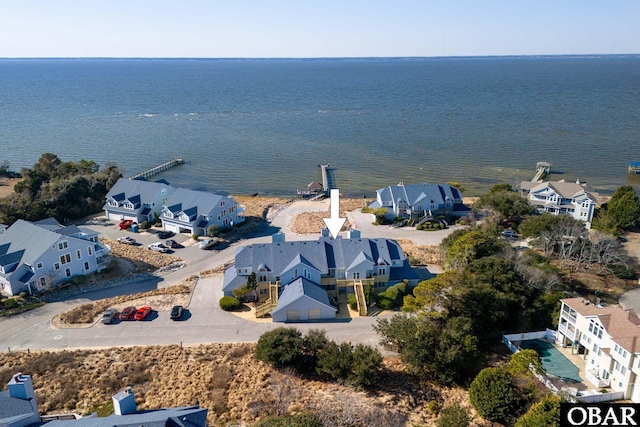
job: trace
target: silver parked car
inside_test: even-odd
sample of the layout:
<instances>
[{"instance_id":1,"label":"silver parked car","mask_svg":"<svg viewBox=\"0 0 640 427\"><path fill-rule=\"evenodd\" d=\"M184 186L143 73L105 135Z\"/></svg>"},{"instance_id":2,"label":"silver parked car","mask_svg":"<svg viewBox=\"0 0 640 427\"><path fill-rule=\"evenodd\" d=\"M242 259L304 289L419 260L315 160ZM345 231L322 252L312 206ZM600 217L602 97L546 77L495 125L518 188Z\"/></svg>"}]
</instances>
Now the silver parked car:
<instances>
[{"instance_id":1,"label":"silver parked car","mask_svg":"<svg viewBox=\"0 0 640 427\"><path fill-rule=\"evenodd\" d=\"M107 324L112 323L118 314L118 310L114 308L110 308L104 311L104 312L101 320L103 324Z\"/></svg>"}]
</instances>

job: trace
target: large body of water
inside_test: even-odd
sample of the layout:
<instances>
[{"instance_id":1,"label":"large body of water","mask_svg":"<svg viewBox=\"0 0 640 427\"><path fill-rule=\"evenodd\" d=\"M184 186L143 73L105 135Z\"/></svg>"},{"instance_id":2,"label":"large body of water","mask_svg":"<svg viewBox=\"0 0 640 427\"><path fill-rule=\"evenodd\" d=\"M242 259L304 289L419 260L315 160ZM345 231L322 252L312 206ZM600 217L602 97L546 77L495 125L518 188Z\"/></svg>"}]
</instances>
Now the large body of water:
<instances>
[{"instance_id":1,"label":"large body of water","mask_svg":"<svg viewBox=\"0 0 640 427\"><path fill-rule=\"evenodd\" d=\"M42 152L53 152L65 161L91 158L103 166L113 161L129 176L174 157L184 157L189 163L157 176L176 186L225 190L237 194L291 194L319 177L318 163L328 163L335 168L335 182L342 194L372 196L377 188L399 183L459 181L470 195L478 195L497 182L515 183L533 178L536 161L551 162L555 179L584 180L604 194L628 182L640 188L640 179L627 175L628 161L640 161L640 56L604 57L386 59L246 60L47 59L0 59L0 161L8 161L13 169L33 165Z\"/></svg>"}]
</instances>

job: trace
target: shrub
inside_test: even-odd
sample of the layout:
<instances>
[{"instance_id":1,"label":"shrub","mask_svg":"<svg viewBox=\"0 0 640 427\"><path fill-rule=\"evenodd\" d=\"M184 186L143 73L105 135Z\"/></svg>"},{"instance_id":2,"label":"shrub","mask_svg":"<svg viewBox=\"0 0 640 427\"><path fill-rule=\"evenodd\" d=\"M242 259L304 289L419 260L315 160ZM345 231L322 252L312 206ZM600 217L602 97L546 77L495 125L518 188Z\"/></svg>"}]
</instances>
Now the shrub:
<instances>
[{"instance_id":1,"label":"shrub","mask_svg":"<svg viewBox=\"0 0 640 427\"><path fill-rule=\"evenodd\" d=\"M198 241L199 240L199 236L196 234L192 234L191 236L194 241Z\"/></svg>"},{"instance_id":2,"label":"shrub","mask_svg":"<svg viewBox=\"0 0 640 427\"><path fill-rule=\"evenodd\" d=\"M357 300L355 294L349 294L347 298L347 301L349 306L352 310L356 310L358 309L357 304Z\"/></svg>"},{"instance_id":3,"label":"shrub","mask_svg":"<svg viewBox=\"0 0 640 427\"><path fill-rule=\"evenodd\" d=\"M316 370L319 375L323 377L345 383L350 375L353 362L353 351L349 342L342 342L340 345L331 340L318 355Z\"/></svg>"},{"instance_id":4,"label":"shrub","mask_svg":"<svg viewBox=\"0 0 640 427\"><path fill-rule=\"evenodd\" d=\"M492 422L498 422L504 424L509 424L509 420L514 416L517 410L516 404L517 400L517 396L512 375L503 368L484 368L476 377L471 384L469 391L469 398L471 403L481 416Z\"/></svg>"},{"instance_id":5,"label":"shrub","mask_svg":"<svg viewBox=\"0 0 640 427\"><path fill-rule=\"evenodd\" d=\"M219 304L220 304L220 308L225 311L231 311L236 310L240 308L242 304L240 302L237 298L229 296L223 296L225 297L221 298Z\"/></svg>"},{"instance_id":6,"label":"shrub","mask_svg":"<svg viewBox=\"0 0 640 427\"><path fill-rule=\"evenodd\" d=\"M439 412L440 408L440 407L439 403L435 400L432 400L428 402L427 407L428 411L435 415Z\"/></svg>"},{"instance_id":7,"label":"shrub","mask_svg":"<svg viewBox=\"0 0 640 427\"><path fill-rule=\"evenodd\" d=\"M625 280L632 280L637 278L635 271L625 266L621 265L614 265L610 267L613 273L617 278Z\"/></svg>"},{"instance_id":8,"label":"shrub","mask_svg":"<svg viewBox=\"0 0 640 427\"><path fill-rule=\"evenodd\" d=\"M250 291L247 286L246 284L244 285L239 287L233 290L232 292L235 298L239 299L237 300L242 300L243 297Z\"/></svg>"},{"instance_id":9,"label":"shrub","mask_svg":"<svg viewBox=\"0 0 640 427\"><path fill-rule=\"evenodd\" d=\"M560 405L562 402L562 398L556 395L551 394L546 396L543 400L531 406L528 411L518 421L515 425L515 427L536 427L540 426L551 427L558 427L560 419Z\"/></svg>"},{"instance_id":10,"label":"shrub","mask_svg":"<svg viewBox=\"0 0 640 427\"><path fill-rule=\"evenodd\" d=\"M354 387L359 388L370 388L376 385L380 377L383 359L382 356L378 350L370 346L362 344L357 344L353 350L351 372L349 380Z\"/></svg>"},{"instance_id":11,"label":"shrub","mask_svg":"<svg viewBox=\"0 0 640 427\"><path fill-rule=\"evenodd\" d=\"M9 299L4 300L4 308L9 309L15 308L18 307L18 304L16 300L12 298L7 298Z\"/></svg>"},{"instance_id":12,"label":"shrub","mask_svg":"<svg viewBox=\"0 0 640 427\"><path fill-rule=\"evenodd\" d=\"M23 298L27 298L29 294L27 292L23 291L19 293L19 297Z\"/></svg>"},{"instance_id":13,"label":"shrub","mask_svg":"<svg viewBox=\"0 0 640 427\"><path fill-rule=\"evenodd\" d=\"M437 427L468 427L470 420L469 414L467 409L462 407L457 403L444 409L437 422Z\"/></svg>"},{"instance_id":14,"label":"shrub","mask_svg":"<svg viewBox=\"0 0 640 427\"><path fill-rule=\"evenodd\" d=\"M220 233L220 227L216 224L211 224L206 228L207 236L210 237L218 237Z\"/></svg>"},{"instance_id":15,"label":"shrub","mask_svg":"<svg viewBox=\"0 0 640 427\"><path fill-rule=\"evenodd\" d=\"M300 368L301 353L304 345L304 341L300 332L294 328L279 327L261 335L256 346L255 357L259 360L279 368L290 367L296 369Z\"/></svg>"},{"instance_id":16,"label":"shrub","mask_svg":"<svg viewBox=\"0 0 640 427\"><path fill-rule=\"evenodd\" d=\"M378 307L384 310L390 310L398 306L401 306L403 301L404 296L409 293L408 286L407 282L400 282L388 288L384 291L377 294L376 299L376 303Z\"/></svg>"},{"instance_id":17,"label":"shrub","mask_svg":"<svg viewBox=\"0 0 640 427\"><path fill-rule=\"evenodd\" d=\"M139 224L139 228L145 230L150 229L152 225L146 220L144 220Z\"/></svg>"},{"instance_id":18,"label":"shrub","mask_svg":"<svg viewBox=\"0 0 640 427\"><path fill-rule=\"evenodd\" d=\"M366 206L361 209L362 214L363 213L372 213L373 211L373 209L367 206Z\"/></svg>"},{"instance_id":19,"label":"shrub","mask_svg":"<svg viewBox=\"0 0 640 427\"><path fill-rule=\"evenodd\" d=\"M76 286L80 286L85 284L88 281L87 276L83 275L79 275L72 277L70 280L72 285Z\"/></svg>"}]
</instances>

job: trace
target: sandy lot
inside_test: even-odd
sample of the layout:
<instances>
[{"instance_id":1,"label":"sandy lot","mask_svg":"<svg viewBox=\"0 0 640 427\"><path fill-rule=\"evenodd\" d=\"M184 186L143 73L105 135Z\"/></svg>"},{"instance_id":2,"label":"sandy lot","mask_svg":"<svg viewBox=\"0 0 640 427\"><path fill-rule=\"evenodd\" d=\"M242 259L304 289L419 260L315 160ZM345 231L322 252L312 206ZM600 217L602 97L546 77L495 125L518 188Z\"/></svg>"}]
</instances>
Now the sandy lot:
<instances>
[{"instance_id":1,"label":"sandy lot","mask_svg":"<svg viewBox=\"0 0 640 427\"><path fill-rule=\"evenodd\" d=\"M4 198L8 196L13 193L13 189L16 183L22 180L20 179L22 178L5 179L7 178L0 178L0 198Z\"/></svg>"}]
</instances>

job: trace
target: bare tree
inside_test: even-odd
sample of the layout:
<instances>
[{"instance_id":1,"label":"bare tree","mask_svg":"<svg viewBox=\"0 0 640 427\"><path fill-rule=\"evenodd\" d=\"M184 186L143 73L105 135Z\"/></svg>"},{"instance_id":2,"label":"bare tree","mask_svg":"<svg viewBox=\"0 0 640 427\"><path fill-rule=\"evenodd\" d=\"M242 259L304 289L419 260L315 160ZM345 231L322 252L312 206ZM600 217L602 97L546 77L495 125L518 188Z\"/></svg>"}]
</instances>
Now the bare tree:
<instances>
[{"instance_id":1,"label":"bare tree","mask_svg":"<svg viewBox=\"0 0 640 427\"><path fill-rule=\"evenodd\" d=\"M398 412L385 410L372 405L352 390L349 390L329 396L323 396L317 407L317 413L322 422L323 427L402 427L406 425L406 417L402 414Z\"/></svg>"}]
</instances>

